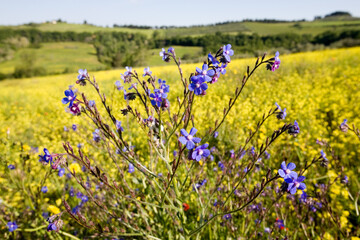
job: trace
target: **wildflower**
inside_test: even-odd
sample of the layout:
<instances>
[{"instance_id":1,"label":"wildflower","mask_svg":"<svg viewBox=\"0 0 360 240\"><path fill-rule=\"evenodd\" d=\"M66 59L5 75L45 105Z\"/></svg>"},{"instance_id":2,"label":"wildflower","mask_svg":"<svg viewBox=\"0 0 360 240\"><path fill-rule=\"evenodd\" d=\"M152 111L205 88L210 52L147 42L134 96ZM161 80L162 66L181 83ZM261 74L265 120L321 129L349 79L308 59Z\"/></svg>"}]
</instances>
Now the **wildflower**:
<instances>
[{"instance_id":1,"label":"wildflower","mask_svg":"<svg viewBox=\"0 0 360 240\"><path fill-rule=\"evenodd\" d=\"M296 120L295 120L294 124L290 126L290 129L289 127L288 132L289 134L294 136L294 137L298 136L296 135L299 134L300 130L299 126Z\"/></svg>"},{"instance_id":2,"label":"wildflower","mask_svg":"<svg viewBox=\"0 0 360 240\"><path fill-rule=\"evenodd\" d=\"M194 151L192 153L192 159L193 159L199 162L202 158L205 158L209 156L210 155L210 151L206 148L210 145L206 143L206 144L196 147Z\"/></svg>"},{"instance_id":3,"label":"wildflower","mask_svg":"<svg viewBox=\"0 0 360 240\"><path fill-rule=\"evenodd\" d=\"M172 47L171 46L168 50L168 53L174 54L175 53L175 49Z\"/></svg>"},{"instance_id":4,"label":"wildflower","mask_svg":"<svg viewBox=\"0 0 360 240\"><path fill-rule=\"evenodd\" d=\"M80 115L81 111L81 109L79 103L75 103L69 108L70 112L71 113L76 116Z\"/></svg>"},{"instance_id":5,"label":"wildflower","mask_svg":"<svg viewBox=\"0 0 360 240\"><path fill-rule=\"evenodd\" d=\"M275 225L281 230L283 230L285 228L284 221L278 218L276 218Z\"/></svg>"},{"instance_id":6,"label":"wildflower","mask_svg":"<svg viewBox=\"0 0 360 240\"><path fill-rule=\"evenodd\" d=\"M217 131L215 132L214 133L214 138L217 138L219 134Z\"/></svg>"},{"instance_id":7,"label":"wildflower","mask_svg":"<svg viewBox=\"0 0 360 240\"><path fill-rule=\"evenodd\" d=\"M176 150L173 151L173 156L176 157L177 155L178 154Z\"/></svg>"},{"instance_id":8,"label":"wildflower","mask_svg":"<svg viewBox=\"0 0 360 240\"><path fill-rule=\"evenodd\" d=\"M281 169L278 170L279 175L286 180L286 179L291 178L289 179L297 177L297 173L293 171L296 167L297 166L293 163L288 163L288 165L287 166L284 160L281 165Z\"/></svg>"},{"instance_id":9,"label":"wildflower","mask_svg":"<svg viewBox=\"0 0 360 240\"><path fill-rule=\"evenodd\" d=\"M187 203L184 203L182 204L183 208L184 211L188 211L190 207L189 206Z\"/></svg>"},{"instance_id":10,"label":"wildflower","mask_svg":"<svg viewBox=\"0 0 360 240\"><path fill-rule=\"evenodd\" d=\"M159 93L160 94L162 98L167 98L167 93L169 93L169 85L164 84L167 82L165 81L161 81L163 80L159 79L160 87L159 89L155 89L154 91L155 93Z\"/></svg>"},{"instance_id":11,"label":"wildflower","mask_svg":"<svg viewBox=\"0 0 360 240\"><path fill-rule=\"evenodd\" d=\"M93 133L93 139L95 142L99 142L101 140L100 135L99 136L100 130L99 129L95 129L95 131Z\"/></svg>"},{"instance_id":12,"label":"wildflower","mask_svg":"<svg viewBox=\"0 0 360 240\"><path fill-rule=\"evenodd\" d=\"M168 52L167 54L164 48L162 48L162 50L159 54L162 58L163 61L168 62L170 61L170 56L169 58Z\"/></svg>"},{"instance_id":13,"label":"wildflower","mask_svg":"<svg viewBox=\"0 0 360 240\"><path fill-rule=\"evenodd\" d=\"M41 190L43 193L47 193L48 191L48 190L47 186L43 186L41 189Z\"/></svg>"},{"instance_id":14,"label":"wildflower","mask_svg":"<svg viewBox=\"0 0 360 240\"><path fill-rule=\"evenodd\" d=\"M77 126L78 125L74 124L72 126L73 131L76 131L77 130Z\"/></svg>"},{"instance_id":15,"label":"wildflower","mask_svg":"<svg viewBox=\"0 0 360 240\"><path fill-rule=\"evenodd\" d=\"M9 227L9 232L11 232L15 231L18 227L18 226L15 221L11 222L8 222L7 225L8 229Z\"/></svg>"},{"instance_id":16,"label":"wildflower","mask_svg":"<svg viewBox=\"0 0 360 240\"><path fill-rule=\"evenodd\" d=\"M207 181L205 178L204 180L200 180L198 183L197 182L193 188L195 190L196 187L197 191L200 187L204 185Z\"/></svg>"},{"instance_id":17,"label":"wildflower","mask_svg":"<svg viewBox=\"0 0 360 240\"><path fill-rule=\"evenodd\" d=\"M212 69L208 70L208 66L207 64L203 64L202 69L201 69L197 67L196 66L196 71L198 74L197 76L204 79L206 82L210 82L211 81L211 77L215 74L215 71Z\"/></svg>"},{"instance_id":18,"label":"wildflower","mask_svg":"<svg viewBox=\"0 0 360 240\"><path fill-rule=\"evenodd\" d=\"M88 73L86 69L79 69L78 72L79 74L77 78L79 79L76 82L76 83L81 85L82 86L86 85L86 79L90 78L89 77Z\"/></svg>"},{"instance_id":19,"label":"wildflower","mask_svg":"<svg viewBox=\"0 0 360 240\"><path fill-rule=\"evenodd\" d=\"M64 127L64 131L67 132L68 132L68 129L65 125Z\"/></svg>"},{"instance_id":20,"label":"wildflower","mask_svg":"<svg viewBox=\"0 0 360 240\"><path fill-rule=\"evenodd\" d=\"M88 201L88 197L85 195L84 195L81 197L81 201L84 203Z\"/></svg>"},{"instance_id":21,"label":"wildflower","mask_svg":"<svg viewBox=\"0 0 360 240\"><path fill-rule=\"evenodd\" d=\"M54 224L56 223L50 223L47 228L47 231L56 231L57 229L56 225Z\"/></svg>"},{"instance_id":22,"label":"wildflower","mask_svg":"<svg viewBox=\"0 0 360 240\"><path fill-rule=\"evenodd\" d=\"M224 220L228 220L232 218L231 214L226 214L222 217Z\"/></svg>"},{"instance_id":23,"label":"wildflower","mask_svg":"<svg viewBox=\"0 0 360 240\"><path fill-rule=\"evenodd\" d=\"M144 67L144 72L143 77L147 76L151 76L152 72L151 72L149 67L145 68Z\"/></svg>"},{"instance_id":24,"label":"wildflower","mask_svg":"<svg viewBox=\"0 0 360 240\"><path fill-rule=\"evenodd\" d=\"M223 163L220 161L218 163L218 167L223 171L225 167Z\"/></svg>"},{"instance_id":25,"label":"wildflower","mask_svg":"<svg viewBox=\"0 0 360 240\"><path fill-rule=\"evenodd\" d=\"M270 234L271 233L271 229L269 227L265 227L264 230L264 232Z\"/></svg>"},{"instance_id":26,"label":"wildflower","mask_svg":"<svg viewBox=\"0 0 360 240\"><path fill-rule=\"evenodd\" d=\"M208 56L208 58L211 63L214 67L217 67L219 63L219 61L217 61L217 59L210 54L212 53L209 53Z\"/></svg>"},{"instance_id":27,"label":"wildflower","mask_svg":"<svg viewBox=\"0 0 360 240\"><path fill-rule=\"evenodd\" d=\"M295 194L297 190L297 189L304 190L306 187L307 186L303 183L302 183L305 179L305 177L303 176L298 177L296 173L296 176L292 178L288 178L284 180L288 183L288 187L287 189L291 194Z\"/></svg>"},{"instance_id":28,"label":"wildflower","mask_svg":"<svg viewBox=\"0 0 360 240\"><path fill-rule=\"evenodd\" d=\"M341 182L345 184L348 184L348 177L346 175L342 178Z\"/></svg>"},{"instance_id":29,"label":"wildflower","mask_svg":"<svg viewBox=\"0 0 360 240\"><path fill-rule=\"evenodd\" d=\"M254 146L252 146L249 153L250 156L254 157L256 153L255 150Z\"/></svg>"},{"instance_id":30,"label":"wildflower","mask_svg":"<svg viewBox=\"0 0 360 240\"><path fill-rule=\"evenodd\" d=\"M280 106L276 103L275 104L276 106L279 111L276 116L279 120L284 120L287 114L286 113L286 108L285 108L282 110Z\"/></svg>"},{"instance_id":31,"label":"wildflower","mask_svg":"<svg viewBox=\"0 0 360 240\"><path fill-rule=\"evenodd\" d=\"M274 61L274 63L272 63L271 70L272 71L274 71L279 68L281 62L279 58L279 54L278 50L275 54Z\"/></svg>"},{"instance_id":32,"label":"wildflower","mask_svg":"<svg viewBox=\"0 0 360 240\"><path fill-rule=\"evenodd\" d=\"M347 119L344 119L342 123L340 125L340 130L343 132L347 132L349 128L349 126L347 124Z\"/></svg>"},{"instance_id":33,"label":"wildflower","mask_svg":"<svg viewBox=\"0 0 360 240\"><path fill-rule=\"evenodd\" d=\"M133 173L135 170L134 165L131 163L129 163L128 170L129 173Z\"/></svg>"},{"instance_id":34,"label":"wildflower","mask_svg":"<svg viewBox=\"0 0 360 240\"><path fill-rule=\"evenodd\" d=\"M218 68L217 69L219 72L219 74L220 72L223 76L226 72L227 63L222 63L222 65Z\"/></svg>"},{"instance_id":35,"label":"wildflower","mask_svg":"<svg viewBox=\"0 0 360 240\"><path fill-rule=\"evenodd\" d=\"M72 90L70 89L69 89L64 92L64 93L66 97L63 98L62 101L63 104L68 104L69 102L69 107L70 109L73 105L73 103L76 99L76 96Z\"/></svg>"},{"instance_id":36,"label":"wildflower","mask_svg":"<svg viewBox=\"0 0 360 240\"><path fill-rule=\"evenodd\" d=\"M58 168L58 176L61 177L65 174L65 169L60 167L59 165Z\"/></svg>"},{"instance_id":37,"label":"wildflower","mask_svg":"<svg viewBox=\"0 0 360 240\"><path fill-rule=\"evenodd\" d=\"M14 170L15 168L16 167L12 164L8 165L8 167L10 170Z\"/></svg>"},{"instance_id":38,"label":"wildflower","mask_svg":"<svg viewBox=\"0 0 360 240\"><path fill-rule=\"evenodd\" d=\"M132 67L130 67L126 66L125 68L126 70L124 74L121 74L121 78L124 82L125 83L130 82L131 80L132 71Z\"/></svg>"},{"instance_id":39,"label":"wildflower","mask_svg":"<svg viewBox=\"0 0 360 240\"><path fill-rule=\"evenodd\" d=\"M300 197L300 202L305 203L307 198L307 195L305 191L302 191L302 193Z\"/></svg>"},{"instance_id":40,"label":"wildflower","mask_svg":"<svg viewBox=\"0 0 360 240\"><path fill-rule=\"evenodd\" d=\"M117 130L124 131L123 127L121 125L121 121L116 120L116 126Z\"/></svg>"},{"instance_id":41,"label":"wildflower","mask_svg":"<svg viewBox=\"0 0 360 240\"><path fill-rule=\"evenodd\" d=\"M195 147L195 143L199 143L201 140L201 138L194 137L195 133L196 135L197 129L195 128L191 128L189 135L185 129L181 129L181 131L180 131L183 136L181 136L180 135L179 140L184 146L186 143L186 148L189 150L193 149Z\"/></svg>"},{"instance_id":42,"label":"wildflower","mask_svg":"<svg viewBox=\"0 0 360 240\"><path fill-rule=\"evenodd\" d=\"M69 191L69 193L70 197L74 197L75 196L74 189L72 186Z\"/></svg>"},{"instance_id":43,"label":"wildflower","mask_svg":"<svg viewBox=\"0 0 360 240\"><path fill-rule=\"evenodd\" d=\"M198 76L192 76L191 78L191 82L188 87L190 91L194 91L195 95L203 95L205 94L205 90L207 90L208 86L205 82L205 79Z\"/></svg>"},{"instance_id":44,"label":"wildflower","mask_svg":"<svg viewBox=\"0 0 360 240\"><path fill-rule=\"evenodd\" d=\"M270 152L269 154L266 150L264 153L265 155L265 159L270 159L270 155L271 157Z\"/></svg>"},{"instance_id":45,"label":"wildflower","mask_svg":"<svg viewBox=\"0 0 360 240\"><path fill-rule=\"evenodd\" d=\"M45 165L50 162L51 164L53 161L53 160L52 156L49 151L45 148L44 149L44 156L40 155L38 156L40 157L39 162L43 163Z\"/></svg>"},{"instance_id":46,"label":"wildflower","mask_svg":"<svg viewBox=\"0 0 360 240\"><path fill-rule=\"evenodd\" d=\"M115 85L117 89L118 91L119 89L119 91L124 89L124 87L122 86L120 81L116 81L115 84Z\"/></svg>"},{"instance_id":47,"label":"wildflower","mask_svg":"<svg viewBox=\"0 0 360 240\"><path fill-rule=\"evenodd\" d=\"M160 108L162 104L162 100L161 95L160 93L151 93L150 96L150 98L154 98L152 99L151 100L151 104L154 106L156 106Z\"/></svg>"},{"instance_id":48,"label":"wildflower","mask_svg":"<svg viewBox=\"0 0 360 240\"><path fill-rule=\"evenodd\" d=\"M234 52L231 48L232 47L231 44L226 44L228 45L224 45L223 48L223 55L226 61L226 62L230 62L231 61L230 56L233 56Z\"/></svg>"}]
</instances>

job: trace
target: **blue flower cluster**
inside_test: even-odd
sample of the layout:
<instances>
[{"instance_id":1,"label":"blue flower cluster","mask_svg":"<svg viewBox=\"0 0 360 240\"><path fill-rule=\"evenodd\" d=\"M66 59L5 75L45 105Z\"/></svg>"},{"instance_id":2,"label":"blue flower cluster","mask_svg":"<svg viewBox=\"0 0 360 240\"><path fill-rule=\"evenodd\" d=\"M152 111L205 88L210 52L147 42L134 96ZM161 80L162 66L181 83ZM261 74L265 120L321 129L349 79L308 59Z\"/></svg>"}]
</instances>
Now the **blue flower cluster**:
<instances>
[{"instance_id":1,"label":"blue flower cluster","mask_svg":"<svg viewBox=\"0 0 360 240\"><path fill-rule=\"evenodd\" d=\"M287 190L288 191L292 194L295 194L297 190L297 189L302 190L306 189L306 185L302 182L306 179L305 178L304 176L299 176L298 178L298 174L294 171L293 171L296 167L297 166L293 163L286 164L284 160L281 165L281 169L278 170L278 173L284 180L288 185Z\"/></svg>"},{"instance_id":2,"label":"blue flower cluster","mask_svg":"<svg viewBox=\"0 0 360 240\"><path fill-rule=\"evenodd\" d=\"M196 135L197 129L193 127L191 129L189 133L184 129L181 129L180 133L184 136L180 136L178 140L184 145L186 145L187 150L191 150L189 153L189 159L199 161L203 158L206 158L210 156L210 150L207 149L209 145L207 143L196 147L196 143L200 143L201 139L202 138L194 137L195 133Z\"/></svg>"},{"instance_id":3,"label":"blue flower cluster","mask_svg":"<svg viewBox=\"0 0 360 240\"><path fill-rule=\"evenodd\" d=\"M169 106L169 101L167 100L168 94L170 90L169 87L170 89L169 85L166 85L166 81L160 79L158 80L159 86L159 88L154 90L154 93L151 93L150 96L151 100L151 104L154 106L156 106L159 108L168 108Z\"/></svg>"}]
</instances>

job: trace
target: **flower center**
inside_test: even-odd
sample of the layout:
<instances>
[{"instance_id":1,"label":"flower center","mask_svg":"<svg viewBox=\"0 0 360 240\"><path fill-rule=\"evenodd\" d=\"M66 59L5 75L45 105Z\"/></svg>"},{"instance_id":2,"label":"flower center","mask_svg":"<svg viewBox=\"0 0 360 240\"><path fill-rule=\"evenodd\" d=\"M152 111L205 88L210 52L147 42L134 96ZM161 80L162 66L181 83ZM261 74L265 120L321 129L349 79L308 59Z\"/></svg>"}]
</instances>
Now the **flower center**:
<instances>
[{"instance_id":1,"label":"flower center","mask_svg":"<svg viewBox=\"0 0 360 240\"><path fill-rule=\"evenodd\" d=\"M192 140L193 138L193 136L192 135L188 135L187 138L188 140Z\"/></svg>"},{"instance_id":2,"label":"flower center","mask_svg":"<svg viewBox=\"0 0 360 240\"><path fill-rule=\"evenodd\" d=\"M207 73L206 69L205 71L204 69L202 72L203 75L206 75Z\"/></svg>"},{"instance_id":3,"label":"flower center","mask_svg":"<svg viewBox=\"0 0 360 240\"><path fill-rule=\"evenodd\" d=\"M198 82L196 85L196 88L199 88L200 86L200 84Z\"/></svg>"},{"instance_id":4,"label":"flower center","mask_svg":"<svg viewBox=\"0 0 360 240\"><path fill-rule=\"evenodd\" d=\"M298 188L300 185L300 183L298 182L295 183L296 188Z\"/></svg>"},{"instance_id":5,"label":"flower center","mask_svg":"<svg viewBox=\"0 0 360 240\"><path fill-rule=\"evenodd\" d=\"M203 151L201 150L199 150L199 155L202 155L203 153Z\"/></svg>"},{"instance_id":6,"label":"flower center","mask_svg":"<svg viewBox=\"0 0 360 240\"><path fill-rule=\"evenodd\" d=\"M286 174L288 174L292 171L288 169L284 172L286 172Z\"/></svg>"}]
</instances>

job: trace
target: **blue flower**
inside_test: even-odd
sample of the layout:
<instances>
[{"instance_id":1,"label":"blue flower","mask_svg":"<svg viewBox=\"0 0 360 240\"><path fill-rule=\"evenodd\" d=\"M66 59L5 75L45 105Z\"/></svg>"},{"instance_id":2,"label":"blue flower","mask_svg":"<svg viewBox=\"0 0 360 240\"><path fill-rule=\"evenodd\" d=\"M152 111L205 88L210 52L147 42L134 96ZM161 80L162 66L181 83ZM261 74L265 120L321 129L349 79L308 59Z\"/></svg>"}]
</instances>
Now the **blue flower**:
<instances>
[{"instance_id":1,"label":"blue flower","mask_svg":"<svg viewBox=\"0 0 360 240\"><path fill-rule=\"evenodd\" d=\"M298 136L296 135L299 134L300 130L300 128L296 120L295 120L294 124L291 126L290 127L288 130L288 132L289 134L294 136L294 137Z\"/></svg>"},{"instance_id":2,"label":"blue flower","mask_svg":"<svg viewBox=\"0 0 360 240\"><path fill-rule=\"evenodd\" d=\"M167 98L167 93L169 93L169 85L164 84L167 82L165 81L161 81L161 79L159 79L159 82L162 82L160 83L160 87L161 88L157 89L154 90L155 94L159 94L161 98L165 98L163 99Z\"/></svg>"},{"instance_id":3,"label":"blue flower","mask_svg":"<svg viewBox=\"0 0 360 240\"><path fill-rule=\"evenodd\" d=\"M281 169L278 170L279 175L286 180L286 179L291 178L289 179L297 177L297 173L293 171L296 167L297 166L293 163L288 163L288 165L287 166L285 161L284 160L281 164Z\"/></svg>"},{"instance_id":4,"label":"blue flower","mask_svg":"<svg viewBox=\"0 0 360 240\"><path fill-rule=\"evenodd\" d=\"M226 61L226 62L230 62L231 61L230 56L233 56L234 55L234 51L230 48L232 47L231 44L226 44L228 45L224 45L223 48L223 55Z\"/></svg>"},{"instance_id":5,"label":"blue flower","mask_svg":"<svg viewBox=\"0 0 360 240\"><path fill-rule=\"evenodd\" d=\"M347 132L349 128L349 126L347 124L347 119L344 119L340 126L340 130L343 132Z\"/></svg>"},{"instance_id":6,"label":"blue flower","mask_svg":"<svg viewBox=\"0 0 360 240\"><path fill-rule=\"evenodd\" d=\"M88 197L85 195L84 194L81 198L82 203L84 203L88 201Z\"/></svg>"},{"instance_id":7,"label":"blue flower","mask_svg":"<svg viewBox=\"0 0 360 240\"><path fill-rule=\"evenodd\" d=\"M199 77L203 78L206 82L210 82L212 80L211 78L215 73L216 72L212 69L208 70L208 66L207 64L203 64L202 69L201 69L197 67L196 68L196 72L198 73L197 77Z\"/></svg>"},{"instance_id":8,"label":"blue flower","mask_svg":"<svg viewBox=\"0 0 360 240\"><path fill-rule=\"evenodd\" d=\"M131 163L129 163L128 167L128 171L129 173L133 173L135 170L134 165Z\"/></svg>"},{"instance_id":9,"label":"blue flower","mask_svg":"<svg viewBox=\"0 0 360 240\"><path fill-rule=\"evenodd\" d=\"M90 100L88 103L89 107L94 107L95 105L95 101L94 100Z\"/></svg>"},{"instance_id":10,"label":"blue flower","mask_svg":"<svg viewBox=\"0 0 360 240\"><path fill-rule=\"evenodd\" d=\"M79 69L78 72L79 73L78 77L77 77L79 81L86 79L89 77L88 73L86 69Z\"/></svg>"},{"instance_id":11,"label":"blue flower","mask_svg":"<svg viewBox=\"0 0 360 240\"><path fill-rule=\"evenodd\" d=\"M265 159L270 159L270 155L271 157L270 152L269 154L266 150L264 153L265 155Z\"/></svg>"},{"instance_id":12,"label":"blue flower","mask_svg":"<svg viewBox=\"0 0 360 240\"><path fill-rule=\"evenodd\" d=\"M58 168L58 176L61 177L65 174L65 169L60 167L59 165Z\"/></svg>"},{"instance_id":13,"label":"blue flower","mask_svg":"<svg viewBox=\"0 0 360 240\"><path fill-rule=\"evenodd\" d=\"M93 133L93 139L95 142L99 142L101 140L100 135L99 136L100 130L99 129L95 129L95 131Z\"/></svg>"},{"instance_id":14,"label":"blue flower","mask_svg":"<svg viewBox=\"0 0 360 240\"><path fill-rule=\"evenodd\" d=\"M116 120L116 126L117 130L124 131L123 127L121 125L121 121Z\"/></svg>"},{"instance_id":15,"label":"blue flower","mask_svg":"<svg viewBox=\"0 0 360 240\"><path fill-rule=\"evenodd\" d=\"M186 143L186 148L190 150L194 148L195 147L195 143L199 143L201 140L201 138L194 137L195 133L196 135L197 129L195 128L191 128L189 135L185 129L181 129L181 131L180 131L183 136L181 136L180 135L179 140L184 146Z\"/></svg>"},{"instance_id":16,"label":"blue flower","mask_svg":"<svg viewBox=\"0 0 360 240\"><path fill-rule=\"evenodd\" d=\"M159 93L154 92L156 93L151 93L150 96L150 98L152 98L151 100L151 104L154 106L156 106L160 108L162 104L162 100L163 101L161 97L162 95L162 94L158 92Z\"/></svg>"},{"instance_id":17,"label":"blue flower","mask_svg":"<svg viewBox=\"0 0 360 240\"><path fill-rule=\"evenodd\" d=\"M121 78L124 82L125 83L129 82L131 81L132 67L130 67L126 66L125 69L126 67L126 72L123 74L121 74Z\"/></svg>"},{"instance_id":18,"label":"blue flower","mask_svg":"<svg viewBox=\"0 0 360 240\"><path fill-rule=\"evenodd\" d=\"M288 184L288 189L287 189L291 194L295 194L297 190L297 189L302 190L304 190L306 187L307 186L303 183L302 183L305 179L305 177L303 176L298 177L297 173L295 177L291 179L292 178L285 179L285 180Z\"/></svg>"},{"instance_id":19,"label":"blue flower","mask_svg":"<svg viewBox=\"0 0 360 240\"><path fill-rule=\"evenodd\" d=\"M151 72L149 67L148 67L144 69L144 72L143 77L147 76L151 76L152 72Z\"/></svg>"},{"instance_id":20,"label":"blue flower","mask_svg":"<svg viewBox=\"0 0 360 240\"><path fill-rule=\"evenodd\" d=\"M194 191L196 187L197 190L200 189L200 187L204 185L207 181L205 178L204 180L200 180L198 183L197 182L193 188Z\"/></svg>"},{"instance_id":21,"label":"blue flower","mask_svg":"<svg viewBox=\"0 0 360 240\"><path fill-rule=\"evenodd\" d=\"M275 104L277 108L280 112L277 114L277 118L280 120L284 120L287 114L286 112L286 108L285 107L283 111L280 106L276 103Z\"/></svg>"},{"instance_id":22,"label":"blue flower","mask_svg":"<svg viewBox=\"0 0 360 240\"><path fill-rule=\"evenodd\" d=\"M8 229L9 227L9 232L11 232L15 231L18 227L18 226L15 221L11 222L8 222L7 225Z\"/></svg>"},{"instance_id":23,"label":"blue flower","mask_svg":"<svg viewBox=\"0 0 360 240\"><path fill-rule=\"evenodd\" d=\"M328 158L327 160L326 155L324 151L322 149L320 152L321 156L324 160L328 161Z\"/></svg>"},{"instance_id":24,"label":"blue flower","mask_svg":"<svg viewBox=\"0 0 360 240\"><path fill-rule=\"evenodd\" d=\"M274 62L271 67L271 71L274 71L279 68L281 62L279 58L279 53L278 51L275 53Z\"/></svg>"},{"instance_id":25,"label":"blue flower","mask_svg":"<svg viewBox=\"0 0 360 240\"><path fill-rule=\"evenodd\" d=\"M70 89L69 89L64 92L64 93L66 97L65 96L62 100L62 103L65 104L69 103L69 108L71 108L76 98L76 96L72 90Z\"/></svg>"},{"instance_id":26,"label":"blue flower","mask_svg":"<svg viewBox=\"0 0 360 240\"><path fill-rule=\"evenodd\" d=\"M40 157L39 162L44 163L42 164L52 163L53 161L52 155L50 153L45 147L44 150L44 156L40 155L38 156Z\"/></svg>"},{"instance_id":27,"label":"blue flower","mask_svg":"<svg viewBox=\"0 0 360 240\"><path fill-rule=\"evenodd\" d=\"M41 189L41 190L43 193L47 193L48 191L48 190L47 186L43 186Z\"/></svg>"},{"instance_id":28,"label":"blue flower","mask_svg":"<svg viewBox=\"0 0 360 240\"><path fill-rule=\"evenodd\" d=\"M70 197L74 197L75 193L74 194L74 189L72 186L69 191L69 193Z\"/></svg>"},{"instance_id":29,"label":"blue flower","mask_svg":"<svg viewBox=\"0 0 360 240\"><path fill-rule=\"evenodd\" d=\"M199 161L203 158L205 158L209 156L210 155L210 151L206 148L210 145L206 143L206 144L196 147L194 151L193 149L192 155L192 159L197 160L195 161Z\"/></svg>"},{"instance_id":30,"label":"blue flower","mask_svg":"<svg viewBox=\"0 0 360 240\"><path fill-rule=\"evenodd\" d=\"M215 132L214 133L214 138L217 138L219 134L217 131Z\"/></svg>"},{"instance_id":31,"label":"blue flower","mask_svg":"<svg viewBox=\"0 0 360 240\"><path fill-rule=\"evenodd\" d=\"M232 218L231 214L226 214L222 217L224 220L228 220Z\"/></svg>"},{"instance_id":32,"label":"blue flower","mask_svg":"<svg viewBox=\"0 0 360 240\"><path fill-rule=\"evenodd\" d=\"M50 223L47 228L47 231L56 231L57 229L57 227L55 223Z\"/></svg>"},{"instance_id":33,"label":"blue flower","mask_svg":"<svg viewBox=\"0 0 360 240\"><path fill-rule=\"evenodd\" d=\"M16 167L12 164L8 165L8 167L10 170L14 170L15 168Z\"/></svg>"},{"instance_id":34,"label":"blue flower","mask_svg":"<svg viewBox=\"0 0 360 240\"><path fill-rule=\"evenodd\" d=\"M205 79L201 77L197 76L192 76L191 78L191 82L188 87L190 91L194 91L195 95L203 95L207 92L204 91L207 90L208 86L205 82Z\"/></svg>"},{"instance_id":35,"label":"blue flower","mask_svg":"<svg viewBox=\"0 0 360 240\"><path fill-rule=\"evenodd\" d=\"M301 203L305 203L307 198L307 195L305 191L303 191L300 197L300 201Z\"/></svg>"},{"instance_id":36,"label":"blue flower","mask_svg":"<svg viewBox=\"0 0 360 240\"><path fill-rule=\"evenodd\" d=\"M226 71L227 63L222 63L222 65L221 66L217 68L218 72L222 74L222 75L226 74Z\"/></svg>"},{"instance_id":37,"label":"blue flower","mask_svg":"<svg viewBox=\"0 0 360 240\"><path fill-rule=\"evenodd\" d=\"M115 87L116 85L117 90L119 90L119 91L124 89L124 88L119 80L115 82Z\"/></svg>"},{"instance_id":38,"label":"blue flower","mask_svg":"<svg viewBox=\"0 0 360 240\"><path fill-rule=\"evenodd\" d=\"M218 167L223 171L224 169L224 165L220 160L218 163Z\"/></svg>"},{"instance_id":39,"label":"blue flower","mask_svg":"<svg viewBox=\"0 0 360 240\"><path fill-rule=\"evenodd\" d=\"M169 53L174 54L175 53L175 49L173 47L169 47L168 52Z\"/></svg>"},{"instance_id":40,"label":"blue flower","mask_svg":"<svg viewBox=\"0 0 360 240\"><path fill-rule=\"evenodd\" d=\"M214 57L210 54L212 53L209 53L208 56L208 58L211 63L214 67L217 67L219 65L219 61Z\"/></svg>"},{"instance_id":41,"label":"blue flower","mask_svg":"<svg viewBox=\"0 0 360 240\"><path fill-rule=\"evenodd\" d=\"M72 126L73 131L76 131L77 130L77 126L78 125L74 124Z\"/></svg>"},{"instance_id":42,"label":"blue flower","mask_svg":"<svg viewBox=\"0 0 360 240\"><path fill-rule=\"evenodd\" d=\"M162 48L162 50L159 54L162 58L163 61L168 62L170 61L170 56L169 58L168 52L167 54L164 48Z\"/></svg>"}]
</instances>

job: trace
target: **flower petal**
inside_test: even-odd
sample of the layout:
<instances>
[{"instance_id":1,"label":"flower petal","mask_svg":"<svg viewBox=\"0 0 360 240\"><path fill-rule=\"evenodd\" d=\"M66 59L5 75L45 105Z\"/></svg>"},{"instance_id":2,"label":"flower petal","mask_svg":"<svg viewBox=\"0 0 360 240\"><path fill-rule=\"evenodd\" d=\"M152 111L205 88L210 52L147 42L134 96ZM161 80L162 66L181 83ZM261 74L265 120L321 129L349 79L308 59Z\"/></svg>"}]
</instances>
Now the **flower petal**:
<instances>
[{"instance_id":1,"label":"flower petal","mask_svg":"<svg viewBox=\"0 0 360 240\"><path fill-rule=\"evenodd\" d=\"M195 137L192 139L193 142L198 143L201 141L201 138Z\"/></svg>"},{"instance_id":2,"label":"flower petal","mask_svg":"<svg viewBox=\"0 0 360 240\"><path fill-rule=\"evenodd\" d=\"M285 177L285 172L281 169L278 170L279 175L283 178Z\"/></svg>"},{"instance_id":3,"label":"flower petal","mask_svg":"<svg viewBox=\"0 0 360 240\"><path fill-rule=\"evenodd\" d=\"M287 166L287 169L292 170L293 170L297 167L296 166L295 164L290 162Z\"/></svg>"},{"instance_id":4,"label":"flower petal","mask_svg":"<svg viewBox=\"0 0 360 240\"><path fill-rule=\"evenodd\" d=\"M180 138L178 139L181 143L185 145L187 142L186 138L184 136L180 136L182 137L178 137Z\"/></svg>"},{"instance_id":5,"label":"flower petal","mask_svg":"<svg viewBox=\"0 0 360 240\"><path fill-rule=\"evenodd\" d=\"M284 160L281 164L281 168L284 170L286 170L286 162Z\"/></svg>"},{"instance_id":6,"label":"flower petal","mask_svg":"<svg viewBox=\"0 0 360 240\"><path fill-rule=\"evenodd\" d=\"M183 136L187 137L188 135L187 131L185 129L181 129L180 131Z\"/></svg>"},{"instance_id":7,"label":"flower petal","mask_svg":"<svg viewBox=\"0 0 360 240\"><path fill-rule=\"evenodd\" d=\"M189 150L193 149L195 147L195 143L193 141L189 140L188 142L187 140L186 148Z\"/></svg>"},{"instance_id":8,"label":"flower petal","mask_svg":"<svg viewBox=\"0 0 360 240\"><path fill-rule=\"evenodd\" d=\"M300 185L298 189L302 190L306 189L306 187L305 183L300 183Z\"/></svg>"},{"instance_id":9,"label":"flower petal","mask_svg":"<svg viewBox=\"0 0 360 240\"><path fill-rule=\"evenodd\" d=\"M196 134L197 130L197 129L193 127L193 129L192 127L189 134L193 136Z\"/></svg>"}]
</instances>

